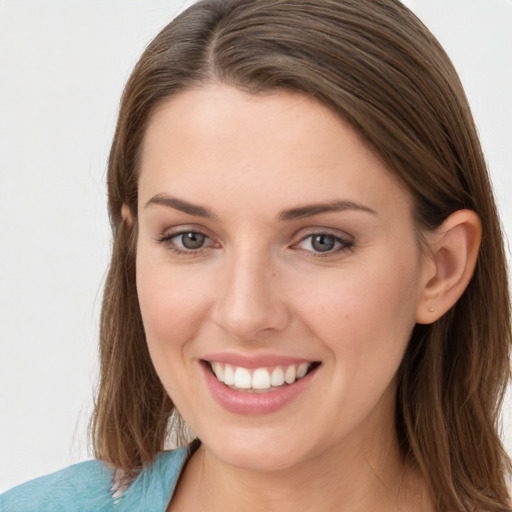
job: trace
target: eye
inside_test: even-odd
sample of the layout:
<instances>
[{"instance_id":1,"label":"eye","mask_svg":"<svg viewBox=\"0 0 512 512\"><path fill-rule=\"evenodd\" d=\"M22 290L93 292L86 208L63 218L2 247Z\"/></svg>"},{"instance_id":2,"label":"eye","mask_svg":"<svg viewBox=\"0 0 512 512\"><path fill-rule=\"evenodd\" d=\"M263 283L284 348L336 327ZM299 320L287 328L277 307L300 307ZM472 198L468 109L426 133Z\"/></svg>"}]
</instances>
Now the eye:
<instances>
[{"instance_id":1,"label":"eye","mask_svg":"<svg viewBox=\"0 0 512 512\"><path fill-rule=\"evenodd\" d=\"M169 250L179 255L192 256L199 253L204 249L218 246L211 238L201 232L189 230L191 231L182 231L173 233L165 234L160 238L156 240L165 246Z\"/></svg>"},{"instance_id":2,"label":"eye","mask_svg":"<svg viewBox=\"0 0 512 512\"><path fill-rule=\"evenodd\" d=\"M349 249L353 244L353 242L344 238L327 233L315 233L305 237L298 243L296 247L308 251L316 253L320 255L328 255Z\"/></svg>"},{"instance_id":3,"label":"eye","mask_svg":"<svg viewBox=\"0 0 512 512\"><path fill-rule=\"evenodd\" d=\"M174 242L186 249L191 250L197 250L203 246L207 237L201 233L195 232L188 232L175 235L172 239Z\"/></svg>"}]
</instances>

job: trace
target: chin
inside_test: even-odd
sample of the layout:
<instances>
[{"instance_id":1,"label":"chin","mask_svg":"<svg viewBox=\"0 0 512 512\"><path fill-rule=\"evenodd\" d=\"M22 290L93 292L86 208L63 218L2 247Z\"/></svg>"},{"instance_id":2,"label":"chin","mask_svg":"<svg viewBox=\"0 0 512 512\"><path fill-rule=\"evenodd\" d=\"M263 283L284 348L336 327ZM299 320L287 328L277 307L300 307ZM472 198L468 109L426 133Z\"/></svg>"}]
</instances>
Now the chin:
<instances>
[{"instance_id":1,"label":"chin","mask_svg":"<svg viewBox=\"0 0 512 512\"><path fill-rule=\"evenodd\" d=\"M222 458L225 463L240 470L259 472L271 472L282 471L294 466L299 462L295 453L281 453L274 451L266 450L259 447L240 447L240 449L233 449L223 453L215 453L216 456Z\"/></svg>"},{"instance_id":2,"label":"chin","mask_svg":"<svg viewBox=\"0 0 512 512\"><path fill-rule=\"evenodd\" d=\"M293 442L289 435L287 440L280 439L281 436L271 436L267 438L260 434L244 436L239 434L235 436L228 436L222 438L218 435L213 443L203 442L205 449L211 452L213 456L221 460L228 465L241 470L260 472L268 472L281 471L295 466L307 458L308 454L303 443Z\"/></svg>"}]
</instances>

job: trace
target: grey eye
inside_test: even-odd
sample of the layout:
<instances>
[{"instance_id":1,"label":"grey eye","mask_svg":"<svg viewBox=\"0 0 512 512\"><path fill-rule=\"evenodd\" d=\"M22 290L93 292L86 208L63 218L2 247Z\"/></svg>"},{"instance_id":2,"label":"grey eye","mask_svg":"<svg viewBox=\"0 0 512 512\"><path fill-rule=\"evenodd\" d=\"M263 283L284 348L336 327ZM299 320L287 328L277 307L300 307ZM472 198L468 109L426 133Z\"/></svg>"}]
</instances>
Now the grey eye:
<instances>
[{"instance_id":1,"label":"grey eye","mask_svg":"<svg viewBox=\"0 0 512 512\"><path fill-rule=\"evenodd\" d=\"M201 248L205 244L206 236L200 233L196 232L188 232L180 234L177 238L180 239L182 246L187 249L193 250Z\"/></svg>"},{"instance_id":2,"label":"grey eye","mask_svg":"<svg viewBox=\"0 0 512 512\"><path fill-rule=\"evenodd\" d=\"M311 246L315 251L320 252L325 252L330 251L334 249L336 245L336 237L324 234L319 234L311 237Z\"/></svg>"}]
</instances>

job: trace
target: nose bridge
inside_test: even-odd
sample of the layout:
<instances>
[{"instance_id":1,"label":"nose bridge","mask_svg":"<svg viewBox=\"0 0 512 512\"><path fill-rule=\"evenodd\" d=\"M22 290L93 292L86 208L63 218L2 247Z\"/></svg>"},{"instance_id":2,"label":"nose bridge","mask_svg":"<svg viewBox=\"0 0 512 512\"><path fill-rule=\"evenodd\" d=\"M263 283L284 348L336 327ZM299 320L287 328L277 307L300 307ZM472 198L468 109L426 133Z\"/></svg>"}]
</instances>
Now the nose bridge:
<instances>
[{"instance_id":1,"label":"nose bridge","mask_svg":"<svg viewBox=\"0 0 512 512\"><path fill-rule=\"evenodd\" d=\"M233 337L241 339L257 339L265 333L283 328L287 323L288 315L283 295L278 284L278 275L275 262L270 250L248 241L232 249L225 259L224 264L222 284L215 307L214 320L219 325Z\"/></svg>"}]
</instances>

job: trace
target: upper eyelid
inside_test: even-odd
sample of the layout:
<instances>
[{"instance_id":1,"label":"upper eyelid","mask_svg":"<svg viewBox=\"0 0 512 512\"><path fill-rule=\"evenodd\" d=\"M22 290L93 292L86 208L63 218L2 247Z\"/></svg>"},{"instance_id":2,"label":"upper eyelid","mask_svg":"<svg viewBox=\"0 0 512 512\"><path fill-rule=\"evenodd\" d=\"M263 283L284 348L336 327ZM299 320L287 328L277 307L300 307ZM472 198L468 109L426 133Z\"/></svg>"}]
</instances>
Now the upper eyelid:
<instances>
[{"instance_id":1,"label":"upper eyelid","mask_svg":"<svg viewBox=\"0 0 512 512\"><path fill-rule=\"evenodd\" d=\"M323 235L330 236L336 239L353 242L352 237L350 237L350 236L332 232L327 230L320 230L318 231L314 231L301 236L299 240L303 240L313 236Z\"/></svg>"},{"instance_id":2,"label":"upper eyelid","mask_svg":"<svg viewBox=\"0 0 512 512\"><path fill-rule=\"evenodd\" d=\"M176 236L180 234L192 232L200 234L213 239L214 237L208 229L202 226L198 226L193 224L185 224L183 225L171 226L164 229L159 232L158 238Z\"/></svg>"},{"instance_id":3,"label":"upper eyelid","mask_svg":"<svg viewBox=\"0 0 512 512\"><path fill-rule=\"evenodd\" d=\"M296 242L291 245L295 246L308 239L317 236L330 236L343 246L346 247L351 247L354 245L354 241L352 239L327 232L316 232L309 234L302 237Z\"/></svg>"},{"instance_id":4,"label":"upper eyelid","mask_svg":"<svg viewBox=\"0 0 512 512\"><path fill-rule=\"evenodd\" d=\"M336 238L354 243L355 237L345 231L335 228L322 227L312 226L313 227L302 228L296 232L293 238L298 239L301 241L311 236L318 235L327 235L332 236Z\"/></svg>"},{"instance_id":5,"label":"upper eyelid","mask_svg":"<svg viewBox=\"0 0 512 512\"><path fill-rule=\"evenodd\" d=\"M164 240L170 240L189 233L195 233L203 236L207 239L215 243L214 239L209 235L203 232L198 230L188 229L181 229L174 232L165 232L157 239L161 241Z\"/></svg>"}]
</instances>

